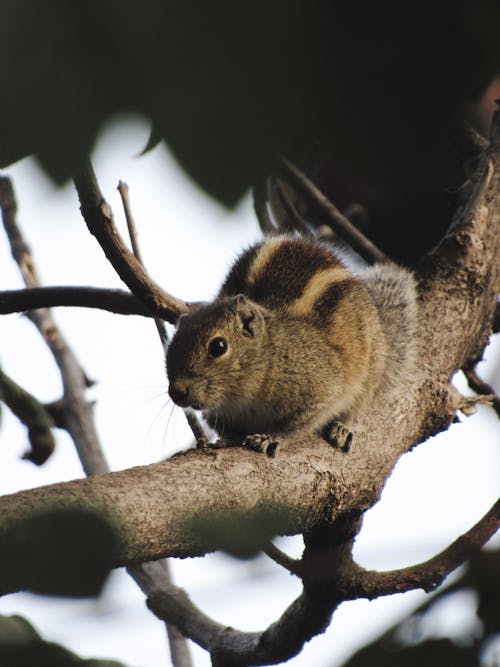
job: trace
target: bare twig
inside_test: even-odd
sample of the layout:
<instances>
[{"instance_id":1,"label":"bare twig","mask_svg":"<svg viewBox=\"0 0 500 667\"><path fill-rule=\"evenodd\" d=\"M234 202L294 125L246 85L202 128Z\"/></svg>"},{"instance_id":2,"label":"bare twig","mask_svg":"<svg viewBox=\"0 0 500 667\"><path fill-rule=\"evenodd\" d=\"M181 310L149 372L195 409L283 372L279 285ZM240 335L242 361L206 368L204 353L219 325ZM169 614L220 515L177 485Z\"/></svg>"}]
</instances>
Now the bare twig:
<instances>
[{"instance_id":1,"label":"bare twig","mask_svg":"<svg viewBox=\"0 0 500 667\"><path fill-rule=\"evenodd\" d=\"M256 185L252 189L254 211L262 231L265 236L275 233L278 231L271 218L269 213L268 202L268 180L266 179L261 181Z\"/></svg>"},{"instance_id":2,"label":"bare twig","mask_svg":"<svg viewBox=\"0 0 500 667\"><path fill-rule=\"evenodd\" d=\"M26 314L36 326L50 350L60 370L63 386L63 399L67 429L73 439L84 470L87 475L100 474L109 470L99 442L92 415L92 405L86 398L87 378L74 353L62 335L48 309L39 309ZM40 287L39 280L30 250L21 233L16 220L17 206L11 182L8 177L0 177L0 204L4 226L10 245L12 254L19 267L25 283L30 288Z\"/></svg>"},{"instance_id":3,"label":"bare twig","mask_svg":"<svg viewBox=\"0 0 500 667\"><path fill-rule=\"evenodd\" d=\"M131 208L129 196L129 185L120 180L118 188L121 197L134 256L144 266L142 256L137 238L136 228ZM188 410L184 410L187 421L197 443L204 444L207 442L203 428L195 414ZM163 320L158 317L154 318L155 323L163 349L165 350L168 344L168 334Z\"/></svg>"},{"instance_id":4,"label":"bare twig","mask_svg":"<svg viewBox=\"0 0 500 667\"><path fill-rule=\"evenodd\" d=\"M433 590L440 585L446 576L474 555L480 547L486 543L497 531L500 527L500 498L481 519L468 531L462 535L449 546L437 555L420 564L388 572L368 571L358 568L351 580L345 582L347 586L344 591L345 599L356 599L360 597L366 597L370 599L384 595L408 591L417 588L422 588L427 591Z\"/></svg>"},{"instance_id":5,"label":"bare twig","mask_svg":"<svg viewBox=\"0 0 500 667\"><path fill-rule=\"evenodd\" d=\"M60 306L67 307L75 307L96 308L123 315L140 315L146 317L153 317L151 311L136 297L132 294L123 290L77 286L55 286L53 287L36 287L24 289L0 291L0 314L6 314Z\"/></svg>"},{"instance_id":6,"label":"bare twig","mask_svg":"<svg viewBox=\"0 0 500 667\"><path fill-rule=\"evenodd\" d=\"M174 667L192 667L192 662L186 638L187 634L182 633L183 624L178 622L178 618L184 618L186 623L196 623L199 614L202 614L192 602L187 609L183 600L190 600L184 590L174 585L167 561L162 560L136 565L132 565L127 568L127 572L134 580L146 596L148 605L151 609L150 600L159 595L162 599L168 598L173 614L173 618L158 617L164 621L166 626L172 663ZM213 623L209 618L205 617L208 623Z\"/></svg>"},{"instance_id":7,"label":"bare twig","mask_svg":"<svg viewBox=\"0 0 500 667\"><path fill-rule=\"evenodd\" d=\"M80 201L82 214L91 233L96 237L106 256L122 279L133 293L156 315L161 317L167 321L174 323L180 315L189 311L189 305L165 292L147 274L139 261L127 248L120 236L114 224L111 210L100 190L91 163L86 162L74 179Z\"/></svg>"},{"instance_id":8,"label":"bare twig","mask_svg":"<svg viewBox=\"0 0 500 667\"><path fill-rule=\"evenodd\" d=\"M318 188L296 167L286 159L280 158L277 162L278 171L283 177L301 192L316 206L320 209L327 218L332 228L361 256L367 261L371 263L388 261L387 256L348 220Z\"/></svg>"},{"instance_id":9,"label":"bare twig","mask_svg":"<svg viewBox=\"0 0 500 667\"><path fill-rule=\"evenodd\" d=\"M74 442L80 459L87 475L94 475L108 472L109 468L103 454L94 425L91 405L86 401L85 392L88 383L86 375L79 365L76 358L56 326L48 309L42 309L28 314L42 334L47 344L53 353L62 377L64 389L63 399L57 402L58 423L67 430ZM24 240L15 218L17 207L10 179L0 179L0 204L13 255L21 269L26 284L38 287L38 279L35 266L27 244ZM191 667L192 664L184 637L180 636L176 629L172 629L167 626L173 663L174 667Z\"/></svg>"},{"instance_id":10,"label":"bare twig","mask_svg":"<svg viewBox=\"0 0 500 667\"><path fill-rule=\"evenodd\" d=\"M271 542L263 550L264 553L275 562L290 572L290 573L300 577L303 575L302 561L292 558L282 551Z\"/></svg>"},{"instance_id":11,"label":"bare twig","mask_svg":"<svg viewBox=\"0 0 500 667\"><path fill-rule=\"evenodd\" d=\"M129 197L129 185L120 180L117 188L121 198L126 220L133 253L136 258L144 268L144 264L137 238L137 234L134 220L131 209ZM155 316L154 321L164 350L168 342L168 336L164 322L160 317Z\"/></svg>"},{"instance_id":12,"label":"bare twig","mask_svg":"<svg viewBox=\"0 0 500 667\"><path fill-rule=\"evenodd\" d=\"M287 213L290 220L292 228L298 231L302 236L307 237L314 238L315 236L305 221L300 214L283 186L277 180L275 185L276 191L280 199L282 205Z\"/></svg>"},{"instance_id":13,"label":"bare twig","mask_svg":"<svg viewBox=\"0 0 500 667\"><path fill-rule=\"evenodd\" d=\"M0 400L4 402L18 419L27 427L29 441L31 445L31 450L24 454L23 458L30 460L37 465L41 465L47 460L54 450L55 442L52 432L54 423L47 409L32 395L16 383L0 369Z\"/></svg>"},{"instance_id":14,"label":"bare twig","mask_svg":"<svg viewBox=\"0 0 500 667\"><path fill-rule=\"evenodd\" d=\"M148 606L159 618L173 623L187 636L211 653L213 665L241 666L275 664L286 660L299 652L305 642L312 636L324 630L329 621L337 603L331 599L325 600L311 592L303 592L289 607L279 619L263 632L242 632L215 622L198 609L184 591L162 580L160 589L146 579L142 573L156 567L157 563L148 563L142 568L140 578L142 588L148 595Z\"/></svg>"},{"instance_id":15,"label":"bare twig","mask_svg":"<svg viewBox=\"0 0 500 667\"><path fill-rule=\"evenodd\" d=\"M190 667L191 661L189 650L186 639L175 626L170 623L166 622L167 633L172 661L174 667ZM118 188L127 222L128 231L134 256L143 267L144 264L137 237L137 233L129 198L129 185L120 180ZM163 320L156 316L154 320L163 350L168 345L168 334ZM172 579L168 560L163 560L163 577L166 584L172 585ZM192 415L196 426L201 429L195 416ZM196 434L195 429L192 429L196 439ZM191 425L189 418L187 422ZM129 571L134 576L133 571Z\"/></svg>"},{"instance_id":16,"label":"bare twig","mask_svg":"<svg viewBox=\"0 0 500 667\"><path fill-rule=\"evenodd\" d=\"M496 394L493 388L478 375L475 366L473 367L466 366L462 369L470 387L474 391L479 394L489 396L491 404L499 417L500 417L500 399Z\"/></svg>"},{"instance_id":17,"label":"bare twig","mask_svg":"<svg viewBox=\"0 0 500 667\"><path fill-rule=\"evenodd\" d=\"M133 253L144 268L144 264L137 237L137 233L134 219L132 214L129 196L129 187L127 183L120 180L117 188L121 198L127 225L128 231Z\"/></svg>"}]
</instances>

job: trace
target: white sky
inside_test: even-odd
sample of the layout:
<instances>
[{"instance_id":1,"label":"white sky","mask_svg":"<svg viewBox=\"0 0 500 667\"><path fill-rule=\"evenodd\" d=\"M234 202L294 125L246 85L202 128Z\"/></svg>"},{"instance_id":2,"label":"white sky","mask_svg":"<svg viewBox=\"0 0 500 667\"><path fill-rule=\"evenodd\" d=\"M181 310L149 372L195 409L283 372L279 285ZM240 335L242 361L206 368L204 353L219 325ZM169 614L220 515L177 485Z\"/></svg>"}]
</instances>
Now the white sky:
<instances>
[{"instance_id":1,"label":"white sky","mask_svg":"<svg viewBox=\"0 0 500 667\"><path fill-rule=\"evenodd\" d=\"M170 154L161 145L144 157L136 157L147 143L148 127L141 119L129 119L105 131L93 158L100 184L122 230L124 226L117 186L119 179L128 182L144 260L150 274L170 292L187 300L210 300L236 254L260 235L247 197L236 211L229 213L199 191L179 169ZM430 557L474 524L492 505L500 490L499 422L489 408L480 408L476 414L403 457L386 485L381 502L368 512L354 553L362 566L382 569L400 567ZM57 309L54 316L90 377L98 381L89 394L96 399L96 421L105 452L113 470L150 463L188 445L190 438L179 409L173 410L168 401L162 354L152 321L81 309ZM71 601L18 594L0 598L0 613L19 613L29 618L46 639L59 642L84 657L107 657L123 661L128 667L163 667L170 664L163 625L147 611L142 594L121 570L112 575L103 597L96 601ZM122 286L80 217L76 195L71 186L56 190L32 160L26 160L4 171L13 178L19 205L19 222L32 248L44 285ZM259 630L275 619L300 591L295 580L263 557L243 564L218 554L203 558L172 562L174 577L210 615L239 629ZM370 602L358 601L342 605L326 633L308 643L301 655L286 663L292 667L331 666L425 598L419 591ZM2 316L0 327L1 362L5 371L44 402L60 396L58 371L32 324L20 315ZM57 451L41 469L19 459L26 448L26 434L5 409L0 436L0 494L82 476L81 468L68 436L57 431ZM0 290L23 286L1 230L0 235ZM497 339L487 349L483 375L500 392L500 343ZM469 598L447 610L434 625L436 632L455 618L457 631L464 626L473 601ZM286 538L282 547L298 557L301 547L299 538ZM208 655L193 646L195 667L209 666Z\"/></svg>"}]
</instances>

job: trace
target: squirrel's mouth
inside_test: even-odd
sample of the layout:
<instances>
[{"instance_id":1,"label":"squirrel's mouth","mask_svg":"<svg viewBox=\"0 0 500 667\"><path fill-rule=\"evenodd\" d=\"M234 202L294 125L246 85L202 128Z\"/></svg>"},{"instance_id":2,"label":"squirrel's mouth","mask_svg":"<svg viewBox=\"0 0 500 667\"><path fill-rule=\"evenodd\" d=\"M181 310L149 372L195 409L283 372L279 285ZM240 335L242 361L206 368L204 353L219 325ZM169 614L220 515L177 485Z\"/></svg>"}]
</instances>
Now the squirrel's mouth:
<instances>
[{"instance_id":1,"label":"squirrel's mouth","mask_svg":"<svg viewBox=\"0 0 500 667\"><path fill-rule=\"evenodd\" d=\"M192 395L192 390L186 385L179 383L173 382L169 384L168 393L175 404L183 408L191 408L195 410L201 410L203 407L201 402L197 398Z\"/></svg>"}]
</instances>

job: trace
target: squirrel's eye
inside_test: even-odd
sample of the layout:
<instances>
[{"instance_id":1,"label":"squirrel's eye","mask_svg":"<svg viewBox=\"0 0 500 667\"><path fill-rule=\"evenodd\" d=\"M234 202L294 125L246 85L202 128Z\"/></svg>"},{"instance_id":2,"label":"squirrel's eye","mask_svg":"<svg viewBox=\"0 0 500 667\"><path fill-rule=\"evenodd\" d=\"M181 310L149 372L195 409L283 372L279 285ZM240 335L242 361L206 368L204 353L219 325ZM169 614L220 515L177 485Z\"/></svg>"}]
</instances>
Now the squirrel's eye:
<instances>
[{"instance_id":1,"label":"squirrel's eye","mask_svg":"<svg viewBox=\"0 0 500 667\"><path fill-rule=\"evenodd\" d=\"M208 348L208 355L212 358L219 357L226 353L228 348L227 341L222 337L216 337L210 341Z\"/></svg>"}]
</instances>

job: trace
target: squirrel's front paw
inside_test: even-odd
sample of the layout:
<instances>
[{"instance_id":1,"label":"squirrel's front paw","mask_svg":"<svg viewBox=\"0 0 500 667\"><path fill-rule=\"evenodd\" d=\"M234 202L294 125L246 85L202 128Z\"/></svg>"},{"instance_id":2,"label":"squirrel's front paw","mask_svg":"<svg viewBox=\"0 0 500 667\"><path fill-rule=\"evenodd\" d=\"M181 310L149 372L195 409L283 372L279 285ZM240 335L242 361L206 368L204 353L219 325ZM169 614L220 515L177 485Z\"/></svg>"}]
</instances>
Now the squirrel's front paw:
<instances>
[{"instance_id":1,"label":"squirrel's front paw","mask_svg":"<svg viewBox=\"0 0 500 667\"><path fill-rule=\"evenodd\" d=\"M321 436L331 445L342 450L344 452L348 452L352 443L353 437L353 433L344 425L340 422L336 421L332 421L325 425L321 432Z\"/></svg>"},{"instance_id":2,"label":"squirrel's front paw","mask_svg":"<svg viewBox=\"0 0 500 667\"><path fill-rule=\"evenodd\" d=\"M202 449L224 449L232 447L236 447L240 444L237 441L231 440L221 437L214 442L207 442L206 439L201 439L196 442L196 447Z\"/></svg>"},{"instance_id":3,"label":"squirrel's front paw","mask_svg":"<svg viewBox=\"0 0 500 667\"><path fill-rule=\"evenodd\" d=\"M243 442L243 446L258 452L266 453L270 457L275 457L279 447L279 442L275 437L264 434L254 434L252 435L248 435Z\"/></svg>"}]
</instances>

